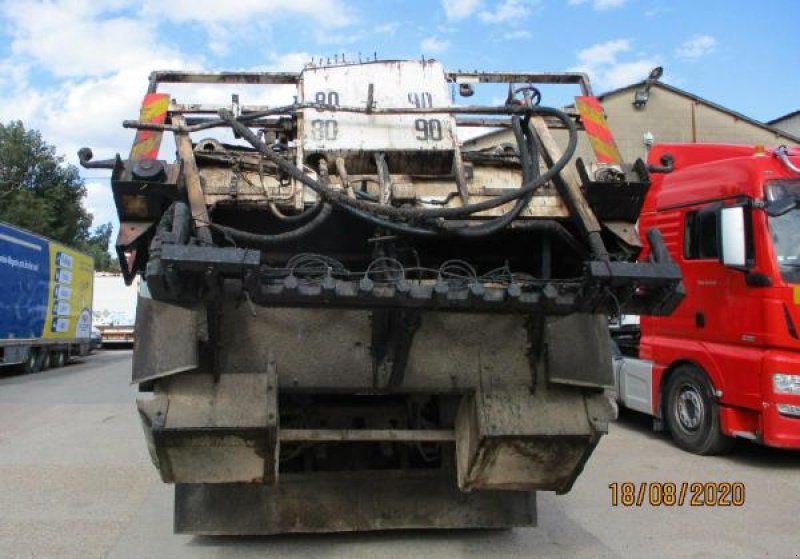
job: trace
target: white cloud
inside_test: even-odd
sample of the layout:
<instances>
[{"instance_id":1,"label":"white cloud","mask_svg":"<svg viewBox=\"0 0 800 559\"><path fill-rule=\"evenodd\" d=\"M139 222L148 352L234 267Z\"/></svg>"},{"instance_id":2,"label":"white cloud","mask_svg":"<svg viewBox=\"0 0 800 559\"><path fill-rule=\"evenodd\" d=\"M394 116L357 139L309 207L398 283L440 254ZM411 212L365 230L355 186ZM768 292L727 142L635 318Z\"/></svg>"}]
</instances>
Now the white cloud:
<instances>
[{"instance_id":1,"label":"white cloud","mask_svg":"<svg viewBox=\"0 0 800 559\"><path fill-rule=\"evenodd\" d=\"M599 11L603 11L622 7L628 0L568 0L569 5L580 5L590 3L595 10Z\"/></svg>"},{"instance_id":2,"label":"white cloud","mask_svg":"<svg viewBox=\"0 0 800 559\"><path fill-rule=\"evenodd\" d=\"M446 50L449 46L449 41L439 39L435 37L429 37L421 41L420 47L423 53L428 53L433 54L442 52Z\"/></svg>"},{"instance_id":3,"label":"white cloud","mask_svg":"<svg viewBox=\"0 0 800 559\"><path fill-rule=\"evenodd\" d=\"M586 72L592 81L605 88L615 88L624 86L646 78L652 68L659 65L656 57L639 55L633 60L619 60L632 49L629 39L617 39L602 43L596 44L578 52L578 65L574 70Z\"/></svg>"},{"instance_id":4,"label":"white cloud","mask_svg":"<svg viewBox=\"0 0 800 559\"><path fill-rule=\"evenodd\" d=\"M192 22L212 24L251 22L256 19L266 21L287 15L296 15L311 19L317 24L327 28L344 26L352 23L354 17L352 11L339 0L232 0L221 2L214 0L144 0L143 11L145 15L181 23Z\"/></svg>"},{"instance_id":5,"label":"white cloud","mask_svg":"<svg viewBox=\"0 0 800 559\"><path fill-rule=\"evenodd\" d=\"M338 30L357 20L353 10L340 0L231 0L220 2L216 0L144 0L140 13L149 20L185 24L197 24L204 28L208 36L208 46L213 53L219 55L230 54L232 42L247 43L250 48L257 48L277 20L289 17L297 17L309 21L319 31L315 38L320 44L338 46L352 43L359 39L354 32L343 33Z\"/></svg>"},{"instance_id":6,"label":"white cloud","mask_svg":"<svg viewBox=\"0 0 800 559\"><path fill-rule=\"evenodd\" d=\"M457 20L464 19L474 14L480 7L482 3L482 0L442 0L442 5L445 11L446 16L448 20Z\"/></svg>"},{"instance_id":7,"label":"white cloud","mask_svg":"<svg viewBox=\"0 0 800 559\"><path fill-rule=\"evenodd\" d=\"M104 179L93 180L86 181L87 196L85 200L85 205L87 209L93 216L93 226L97 226L109 222L113 224L117 222L117 215L112 192L109 181ZM114 239L112 235L112 244Z\"/></svg>"},{"instance_id":8,"label":"white cloud","mask_svg":"<svg viewBox=\"0 0 800 559\"><path fill-rule=\"evenodd\" d=\"M530 14L532 4L534 3L533 0L504 0L491 11L486 10L479 12L479 17L482 22L491 24L502 23L512 20L523 18Z\"/></svg>"},{"instance_id":9,"label":"white cloud","mask_svg":"<svg viewBox=\"0 0 800 559\"><path fill-rule=\"evenodd\" d=\"M707 35L697 35L685 41L676 49L675 53L676 57L686 59L696 59L711 53L715 50L717 42L713 36Z\"/></svg>"},{"instance_id":10,"label":"white cloud","mask_svg":"<svg viewBox=\"0 0 800 559\"><path fill-rule=\"evenodd\" d=\"M250 29L267 30L281 16L298 16L308 19L315 28L336 28L353 22L352 12L338 0L236 0L220 3L209 0L145 0L144 6L131 0L27 0L8 0L0 3L0 13L8 40L8 56L0 61L0 121L22 120L26 127L41 131L43 138L71 163L77 164L76 152L80 147L91 146L97 159L112 157L116 152L127 158L136 131L122 129L122 120L137 118L149 73L156 69L211 70L208 59L200 55L187 55L169 41L178 35L163 32L168 24L195 24L208 32L207 46L211 53L222 56L228 53L232 41L245 37ZM183 84L169 84L160 87L180 101L228 104L232 92L240 93L242 103L264 105L288 104L296 93L294 86L257 87L253 86L199 86ZM95 216L95 225L108 221L117 222L105 170L82 171L87 187L86 206ZM312 58L306 51L263 56L265 64L255 68L234 68L255 71L300 71ZM172 160L175 145L166 133L160 156ZM391 24L382 27L382 33L392 33L396 27ZM262 41L264 34L256 34L247 40Z\"/></svg>"},{"instance_id":11,"label":"white cloud","mask_svg":"<svg viewBox=\"0 0 800 559\"><path fill-rule=\"evenodd\" d=\"M583 65L590 67L594 67L609 64L613 64L619 54L630 49L630 42L626 39L617 39L597 44L582 50L578 54L579 62Z\"/></svg>"},{"instance_id":12,"label":"white cloud","mask_svg":"<svg viewBox=\"0 0 800 559\"><path fill-rule=\"evenodd\" d=\"M512 31L504 34L501 38L503 40L520 40L529 39L532 37L532 33L526 30L518 30Z\"/></svg>"},{"instance_id":13,"label":"white cloud","mask_svg":"<svg viewBox=\"0 0 800 559\"><path fill-rule=\"evenodd\" d=\"M396 21L382 24L375 27L374 30L376 34L388 36L394 36L401 25L402 24Z\"/></svg>"},{"instance_id":14,"label":"white cloud","mask_svg":"<svg viewBox=\"0 0 800 559\"><path fill-rule=\"evenodd\" d=\"M3 13L9 25L12 55L16 58L31 60L58 77L93 76L104 75L140 64L165 59L179 58L179 51L160 41L153 20L131 16L122 16L108 9L98 9L94 4L80 1L63 0L59 2L36 2L14 1L4 4Z\"/></svg>"},{"instance_id":15,"label":"white cloud","mask_svg":"<svg viewBox=\"0 0 800 559\"><path fill-rule=\"evenodd\" d=\"M654 59L643 59L635 61L617 64L609 67L601 77L601 82L612 88L622 87L646 79L654 67L659 65Z\"/></svg>"}]
</instances>

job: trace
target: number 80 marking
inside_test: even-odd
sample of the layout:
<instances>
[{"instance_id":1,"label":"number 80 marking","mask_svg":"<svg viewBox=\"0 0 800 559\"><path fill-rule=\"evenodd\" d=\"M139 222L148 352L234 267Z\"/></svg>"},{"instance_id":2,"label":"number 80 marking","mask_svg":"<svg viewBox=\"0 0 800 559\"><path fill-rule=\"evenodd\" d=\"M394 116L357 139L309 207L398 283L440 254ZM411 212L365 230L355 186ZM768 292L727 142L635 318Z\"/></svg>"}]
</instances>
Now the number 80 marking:
<instances>
[{"instance_id":1,"label":"number 80 marking","mask_svg":"<svg viewBox=\"0 0 800 559\"><path fill-rule=\"evenodd\" d=\"M338 125L337 121L332 119L326 120L317 119L311 121L312 133L313 140L320 141L326 140L331 141L337 140L338 132Z\"/></svg>"}]
</instances>

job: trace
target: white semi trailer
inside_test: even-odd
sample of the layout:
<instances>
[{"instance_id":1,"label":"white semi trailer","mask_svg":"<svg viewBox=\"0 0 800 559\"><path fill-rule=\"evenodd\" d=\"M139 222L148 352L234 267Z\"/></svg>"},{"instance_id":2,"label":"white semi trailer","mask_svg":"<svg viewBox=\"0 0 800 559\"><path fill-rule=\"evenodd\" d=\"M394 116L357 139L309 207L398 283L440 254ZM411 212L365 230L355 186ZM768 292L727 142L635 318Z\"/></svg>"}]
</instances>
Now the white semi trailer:
<instances>
[{"instance_id":1,"label":"white semi trailer","mask_svg":"<svg viewBox=\"0 0 800 559\"><path fill-rule=\"evenodd\" d=\"M93 315L93 324L100 330L103 347L134 343L135 324L137 297L137 282L130 286L126 285L120 274L96 272L94 280Z\"/></svg>"}]
</instances>

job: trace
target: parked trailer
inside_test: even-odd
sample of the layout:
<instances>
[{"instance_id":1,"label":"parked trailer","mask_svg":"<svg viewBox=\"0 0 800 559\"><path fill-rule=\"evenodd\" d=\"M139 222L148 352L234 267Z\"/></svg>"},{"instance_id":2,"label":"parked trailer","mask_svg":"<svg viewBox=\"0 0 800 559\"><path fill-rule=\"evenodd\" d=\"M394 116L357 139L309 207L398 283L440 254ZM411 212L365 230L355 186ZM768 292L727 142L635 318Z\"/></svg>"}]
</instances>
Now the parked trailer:
<instances>
[{"instance_id":1,"label":"parked trailer","mask_svg":"<svg viewBox=\"0 0 800 559\"><path fill-rule=\"evenodd\" d=\"M135 339L135 325L138 282L131 285L126 284L121 274L117 273L96 272L94 278L93 323L100 332L103 347L109 347L133 344Z\"/></svg>"},{"instance_id":2,"label":"parked trailer","mask_svg":"<svg viewBox=\"0 0 800 559\"><path fill-rule=\"evenodd\" d=\"M650 179L643 163L623 165L600 107L583 74L447 73L438 61L424 60L307 66L301 73L153 73L139 121L125 123L138 131L130 157L92 162L90 149L80 151L82 165L112 168L112 187L121 223L117 247L125 277L145 276L138 307L133 379L147 393L137 400L152 458L164 481L175 484L175 531L199 534L251 534L416 528L503 527L535 524L535 491L568 492L614 415L602 388L612 382L606 314L619 305L629 312L668 314L679 300L679 270L668 258L632 263L641 246L630 234ZM275 107L251 106L237 94L227 106L175 102L159 85L173 82L247 85L247 94L294 85L295 103ZM511 126L519 143L511 150L462 152L457 133L463 126ZM580 87L575 110L566 112L538 105L540 83ZM503 106L456 106L450 91L468 96L485 81L510 90ZM583 132L592 133L598 161L575 161L575 145ZM175 134L177 161L157 159L163 132ZM649 238L658 257L667 254L657 233ZM553 139L552 128L566 131L566 146Z\"/></svg>"},{"instance_id":3,"label":"parked trailer","mask_svg":"<svg viewBox=\"0 0 800 559\"><path fill-rule=\"evenodd\" d=\"M22 365L27 372L37 372L50 366L57 367L64 365L71 355L88 355L92 323L93 259L87 255L43 237L5 223L0 223L0 365Z\"/></svg>"},{"instance_id":4,"label":"parked trailer","mask_svg":"<svg viewBox=\"0 0 800 559\"><path fill-rule=\"evenodd\" d=\"M671 316L641 316L640 326L632 321L612 326L612 333L621 351L613 361L620 405L655 416L657 428L666 427L679 447L696 454L713 454L729 450L736 438L750 439L769 446L800 449L800 211L800 149L708 144L665 144L653 146L651 162L665 172L656 175L646 199L639 226L642 238L655 227L662 231L672 257L682 268L687 296Z\"/></svg>"}]
</instances>

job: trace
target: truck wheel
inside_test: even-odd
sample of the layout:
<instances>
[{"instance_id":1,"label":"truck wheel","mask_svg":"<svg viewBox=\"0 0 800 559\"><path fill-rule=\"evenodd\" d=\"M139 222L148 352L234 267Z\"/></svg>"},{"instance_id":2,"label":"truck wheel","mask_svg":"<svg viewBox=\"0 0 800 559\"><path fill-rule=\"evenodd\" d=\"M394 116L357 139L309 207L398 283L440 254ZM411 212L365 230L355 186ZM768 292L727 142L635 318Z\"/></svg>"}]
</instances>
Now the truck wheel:
<instances>
[{"instance_id":1,"label":"truck wheel","mask_svg":"<svg viewBox=\"0 0 800 559\"><path fill-rule=\"evenodd\" d=\"M49 369L51 365L51 359L52 355L51 352L46 349L40 350L40 370L45 371Z\"/></svg>"},{"instance_id":2,"label":"truck wheel","mask_svg":"<svg viewBox=\"0 0 800 559\"><path fill-rule=\"evenodd\" d=\"M732 450L735 440L723 435L720 428L719 406L713 395L713 389L705 374L695 366L685 365L677 368L672 375L667 385L665 418L670 432L676 444L683 449L696 454L705 455L720 454Z\"/></svg>"}]
</instances>

